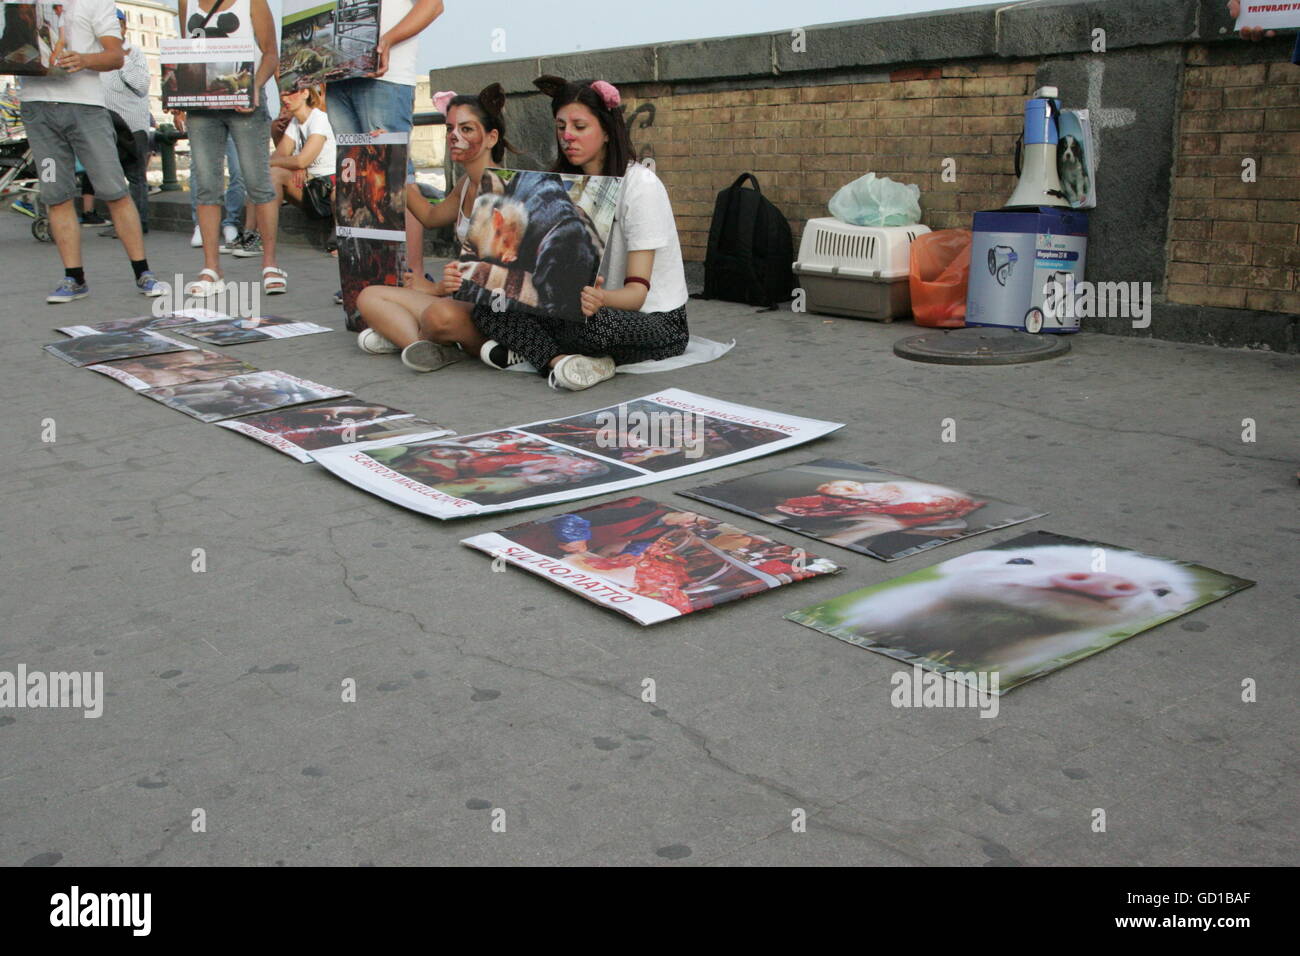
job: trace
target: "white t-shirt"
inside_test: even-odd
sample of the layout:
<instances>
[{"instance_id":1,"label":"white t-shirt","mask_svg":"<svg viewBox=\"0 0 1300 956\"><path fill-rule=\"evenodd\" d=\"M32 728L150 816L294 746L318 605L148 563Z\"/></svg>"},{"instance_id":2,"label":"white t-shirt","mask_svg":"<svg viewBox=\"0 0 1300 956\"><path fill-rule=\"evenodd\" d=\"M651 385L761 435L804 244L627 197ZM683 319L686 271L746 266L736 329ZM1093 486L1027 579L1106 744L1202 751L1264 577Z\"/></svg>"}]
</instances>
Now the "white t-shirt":
<instances>
[{"instance_id":1,"label":"white t-shirt","mask_svg":"<svg viewBox=\"0 0 1300 956\"><path fill-rule=\"evenodd\" d=\"M336 167L336 140L325 112L318 108L313 108L305 124L300 124L296 117L291 120L286 130L286 134L294 145L294 154L301 151L310 137L318 134L325 136L325 142L316 158L307 169L308 178L334 175Z\"/></svg>"},{"instance_id":2,"label":"white t-shirt","mask_svg":"<svg viewBox=\"0 0 1300 956\"><path fill-rule=\"evenodd\" d=\"M397 84L415 86L417 81L416 60L419 33L393 46L389 52L388 70L379 80ZM382 0L380 7L380 33L381 37L397 25L414 8L414 0Z\"/></svg>"},{"instance_id":3,"label":"white t-shirt","mask_svg":"<svg viewBox=\"0 0 1300 956\"><path fill-rule=\"evenodd\" d=\"M631 162L623 178L615 219L609 238L604 276L606 289L618 289L624 286L628 252L653 250L655 255L648 294L640 312L669 312L685 304L689 298L679 240L670 201L665 186L647 166Z\"/></svg>"},{"instance_id":4,"label":"white t-shirt","mask_svg":"<svg viewBox=\"0 0 1300 956\"><path fill-rule=\"evenodd\" d=\"M99 37L121 38L121 31L112 0L74 0L64 5L63 24L66 51L89 54L104 52ZM100 72L84 69L72 74L49 77L23 77L19 98L23 102L55 102L102 106L106 106Z\"/></svg>"}]
</instances>

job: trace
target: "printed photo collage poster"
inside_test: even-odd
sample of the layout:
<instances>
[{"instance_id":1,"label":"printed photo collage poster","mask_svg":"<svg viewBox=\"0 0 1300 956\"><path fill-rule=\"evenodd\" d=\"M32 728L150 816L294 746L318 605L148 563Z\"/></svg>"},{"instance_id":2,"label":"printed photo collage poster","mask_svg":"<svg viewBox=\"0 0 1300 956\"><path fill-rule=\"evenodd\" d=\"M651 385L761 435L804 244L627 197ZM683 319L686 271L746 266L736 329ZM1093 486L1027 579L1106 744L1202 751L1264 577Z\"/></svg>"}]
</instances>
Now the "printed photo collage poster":
<instances>
[{"instance_id":1,"label":"printed photo collage poster","mask_svg":"<svg viewBox=\"0 0 1300 956\"><path fill-rule=\"evenodd\" d=\"M340 276L347 328L355 332L365 328L356 304L360 292L368 285L399 285L405 257L405 188L407 173L409 133L360 134L337 135L337 170L334 207Z\"/></svg>"},{"instance_id":2,"label":"printed photo collage poster","mask_svg":"<svg viewBox=\"0 0 1300 956\"><path fill-rule=\"evenodd\" d=\"M380 0L333 0L327 3L316 0L283 0L280 51L279 86L281 90L292 90L333 81L372 75L377 66L377 46L380 35Z\"/></svg>"},{"instance_id":3,"label":"printed photo collage poster","mask_svg":"<svg viewBox=\"0 0 1300 956\"><path fill-rule=\"evenodd\" d=\"M452 430L404 411L384 405L366 403L355 399L347 402L320 402L279 409L273 412L220 421L217 425L251 437L303 463L310 463L312 451L402 436L432 438L455 434Z\"/></svg>"},{"instance_id":4,"label":"printed photo collage poster","mask_svg":"<svg viewBox=\"0 0 1300 956\"><path fill-rule=\"evenodd\" d=\"M666 389L641 398L567 418L547 420L450 439L393 438L313 452L313 459L339 478L402 507L441 519L537 507L621 490L710 470L783 450L823 436L843 427L842 423L813 420L732 403L676 389Z\"/></svg>"},{"instance_id":5,"label":"printed photo collage poster","mask_svg":"<svg viewBox=\"0 0 1300 956\"><path fill-rule=\"evenodd\" d=\"M0 75L26 75L31 76L66 75L64 70L53 66L63 51L64 38L63 25L64 4L43 2L32 0L4 0L0 5Z\"/></svg>"},{"instance_id":6,"label":"printed photo collage poster","mask_svg":"<svg viewBox=\"0 0 1300 956\"><path fill-rule=\"evenodd\" d=\"M252 107L255 66L260 53L250 30L243 38L231 36L245 26L238 21L240 14L234 10L219 12L200 29L206 14L193 3L185 29L193 34L178 38L163 38L159 42L163 110L234 109ZM273 104L266 104L273 114Z\"/></svg>"},{"instance_id":7,"label":"printed photo collage poster","mask_svg":"<svg viewBox=\"0 0 1300 956\"><path fill-rule=\"evenodd\" d=\"M596 280L613 224L622 182L622 178L497 169L485 170L472 210L468 233L461 243L459 267L464 285L458 298L501 311L536 312L577 322L583 321L580 292Z\"/></svg>"},{"instance_id":8,"label":"printed photo collage poster","mask_svg":"<svg viewBox=\"0 0 1300 956\"><path fill-rule=\"evenodd\" d=\"M1000 694L1108 648L1132 636L1249 587L1254 582L1194 564L1040 530L787 614L787 619L987 693Z\"/></svg>"},{"instance_id":9,"label":"printed photo collage poster","mask_svg":"<svg viewBox=\"0 0 1300 956\"><path fill-rule=\"evenodd\" d=\"M922 481L867 465L833 459L820 459L679 492L683 495L885 561L891 561L970 536L1042 517L1046 513L955 488Z\"/></svg>"},{"instance_id":10,"label":"printed photo collage poster","mask_svg":"<svg viewBox=\"0 0 1300 956\"><path fill-rule=\"evenodd\" d=\"M828 560L698 513L638 496L634 496L468 538L460 542L517 566L644 625L655 624L820 575L837 573L843 569Z\"/></svg>"}]
</instances>

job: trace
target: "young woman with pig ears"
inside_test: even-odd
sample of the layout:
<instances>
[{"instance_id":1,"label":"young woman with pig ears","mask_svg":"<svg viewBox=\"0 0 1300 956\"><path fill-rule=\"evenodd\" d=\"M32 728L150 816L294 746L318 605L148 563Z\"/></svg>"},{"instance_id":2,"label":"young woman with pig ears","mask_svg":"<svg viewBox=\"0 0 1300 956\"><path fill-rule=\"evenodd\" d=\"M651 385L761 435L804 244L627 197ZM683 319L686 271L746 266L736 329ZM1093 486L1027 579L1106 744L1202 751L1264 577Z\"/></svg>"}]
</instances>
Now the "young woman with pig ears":
<instances>
[{"instance_id":1,"label":"young woman with pig ears","mask_svg":"<svg viewBox=\"0 0 1300 956\"><path fill-rule=\"evenodd\" d=\"M471 213L485 169L502 163L507 149L513 150L506 138L503 110L506 99L501 85L493 83L476 95L459 95L453 92L438 92L432 100L446 119L448 156L465 171L458 187L440 203L430 205L413 182L406 186L406 207L428 229L454 225L457 242L466 242ZM452 260L445 270L443 279L435 283L406 271L402 287L378 285L365 288L358 297L359 310L368 327L358 335L358 347L372 354L401 353L402 362L415 371L432 371L466 356L459 349L432 342L421 318L431 305L455 294L461 282Z\"/></svg>"},{"instance_id":2,"label":"young woman with pig ears","mask_svg":"<svg viewBox=\"0 0 1300 956\"><path fill-rule=\"evenodd\" d=\"M605 274L580 292L584 323L518 310L494 311L489 305L439 299L424 312L424 329L450 353L455 345L499 369L526 360L555 386L579 391L611 378L617 365L670 358L684 353L690 339L685 308L688 294L676 226L667 192L653 171L635 161L618 89L604 80L572 82L550 75L533 81L551 100L558 150L553 172L623 177L616 214L607 245ZM444 284L455 284L457 275L450 268L444 275Z\"/></svg>"}]
</instances>

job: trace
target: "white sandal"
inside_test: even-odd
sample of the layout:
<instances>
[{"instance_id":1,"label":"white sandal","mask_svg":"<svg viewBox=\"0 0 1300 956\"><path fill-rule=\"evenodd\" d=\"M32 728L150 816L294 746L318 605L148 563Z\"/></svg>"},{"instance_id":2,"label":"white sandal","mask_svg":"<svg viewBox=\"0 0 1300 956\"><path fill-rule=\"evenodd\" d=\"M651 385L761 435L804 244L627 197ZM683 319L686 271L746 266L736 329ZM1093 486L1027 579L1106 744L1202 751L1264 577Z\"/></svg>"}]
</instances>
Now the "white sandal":
<instances>
[{"instance_id":1,"label":"white sandal","mask_svg":"<svg viewBox=\"0 0 1300 956\"><path fill-rule=\"evenodd\" d=\"M269 266L262 269L262 281L264 293L270 295L287 293L287 272L275 266Z\"/></svg>"},{"instance_id":2,"label":"white sandal","mask_svg":"<svg viewBox=\"0 0 1300 956\"><path fill-rule=\"evenodd\" d=\"M205 268L199 273L199 277L186 285L184 292L187 297L206 297L219 294L225 290L225 280L213 269Z\"/></svg>"}]
</instances>

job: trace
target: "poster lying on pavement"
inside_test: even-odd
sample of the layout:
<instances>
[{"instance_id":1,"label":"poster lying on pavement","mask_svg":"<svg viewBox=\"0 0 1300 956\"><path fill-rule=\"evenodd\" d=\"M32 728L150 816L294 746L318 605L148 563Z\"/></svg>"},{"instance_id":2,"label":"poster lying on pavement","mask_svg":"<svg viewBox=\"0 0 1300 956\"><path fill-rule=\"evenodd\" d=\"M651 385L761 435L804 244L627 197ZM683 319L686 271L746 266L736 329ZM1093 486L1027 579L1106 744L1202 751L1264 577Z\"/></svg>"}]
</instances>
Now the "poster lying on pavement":
<instances>
[{"instance_id":1,"label":"poster lying on pavement","mask_svg":"<svg viewBox=\"0 0 1300 956\"><path fill-rule=\"evenodd\" d=\"M197 349L159 354L86 366L89 370L107 375L137 391L192 382L209 381L257 371L256 367L227 355L203 349Z\"/></svg>"},{"instance_id":2,"label":"poster lying on pavement","mask_svg":"<svg viewBox=\"0 0 1300 956\"><path fill-rule=\"evenodd\" d=\"M461 542L553 582L645 626L710 608L815 576L836 573L843 569L831 562L707 516L635 496L468 538Z\"/></svg>"},{"instance_id":3,"label":"poster lying on pavement","mask_svg":"<svg viewBox=\"0 0 1300 956\"><path fill-rule=\"evenodd\" d=\"M211 345L226 346L313 334L332 331L328 327L311 322L295 320L277 316L259 316L248 318L227 318L183 325L172 329L176 333Z\"/></svg>"},{"instance_id":4,"label":"poster lying on pavement","mask_svg":"<svg viewBox=\"0 0 1300 956\"><path fill-rule=\"evenodd\" d=\"M1136 634L1251 586L1253 582L1194 564L1046 532L1033 532L983 550L967 553L934 566L788 614L786 618L842 640L975 686L981 683L999 694L1108 648Z\"/></svg>"},{"instance_id":5,"label":"poster lying on pavement","mask_svg":"<svg viewBox=\"0 0 1300 956\"><path fill-rule=\"evenodd\" d=\"M140 331L109 333L81 336L46 345L44 349L59 358L75 366L81 367L107 361L182 350L193 350L195 346L147 331Z\"/></svg>"},{"instance_id":6,"label":"poster lying on pavement","mask_svg":"<svg viewBox=\"0 0 1300 956\"><path fill-rule=\"evenodd\" d=\"M939 545L1044 516L1045 513L954 488L924 482L862 464L831 459L819 459L790 467L751 475L716 484L696 487L679 494L760 519L817 539L889 562Z\"/></svg>"},{"instance_id":7,"label":"poster lying on pavement","mask_svg":"<svg viewBox=\"0 0 1300 956\"><path fill-rule=\"evenodd\" d=\"M113 320L87 325L76 325L60 327L54 331L73 337L115 332L172 329L197 323L231 319L227 314L203 308L194 308L171 313Z\"/></svg>"},{"instance_id":8,"label":"poster lying on pavement","mask_svg":"<svg viewBox=\"0 0 1300 956\"><path fill-rule=\"evenodd\" d=\"M207 382L197 382L145 390L141 394L202 421L208 422L321 400L345 397L349 392L301 379L279 370L255 372Z\"/></svg>"},{"instance_id":9,"label":"poster lying on pavement","mask_svg":"<svg viewBox=\"0 0 1300 956\"><path fill-rule=\"evenodd\" d=\"M840 429L843 424L803 418L732 403L676 389L667 389L636 400L575 416L443 440L385 440L363 449L338 448L313 452L312 457L336 476L398 505L435 517L449 518L534 507L607 493L717 468L790 448Z\"/></svg>"},{"instance_id":10,"label":"poster lying on pavement","mask_svg":"<svg viewBox=\"0 0 1300 956\"><path fill-rule=\"evenodd\" d=\"M274 412L218 422L219 426L245 434L302 462L311 462L310 451L345 445L354 445L383 438L419 435L425 439L454 434L452 430L390 406L354 402L322 402L282 409Z\"/></svg>"},{"instance_id":11,"label":"poster lying on pavement","mask_svg":"<svg viewBox=\"0 0 1300 956\"><path fill-rule=\"evenodd\" d=\"M489 168L483 175L457 265L463 281L461 299L501 311L522 310L582 322L580 291L595 282L616 211L622 178Z\"/></svg>"},{"instance_id":12,"label":"poster lying on pavement","mask_svg":"<svg viewBox=\"0 0 1300 956\"><path fill-rule=\"evenodd\" d=\"M334 209L340 279L348 328L355 331L364 328L355 302L361 291L368 285L399 285L405 250L405 190L409 133L338 134Z\"/></svg>"}]
</instances>

